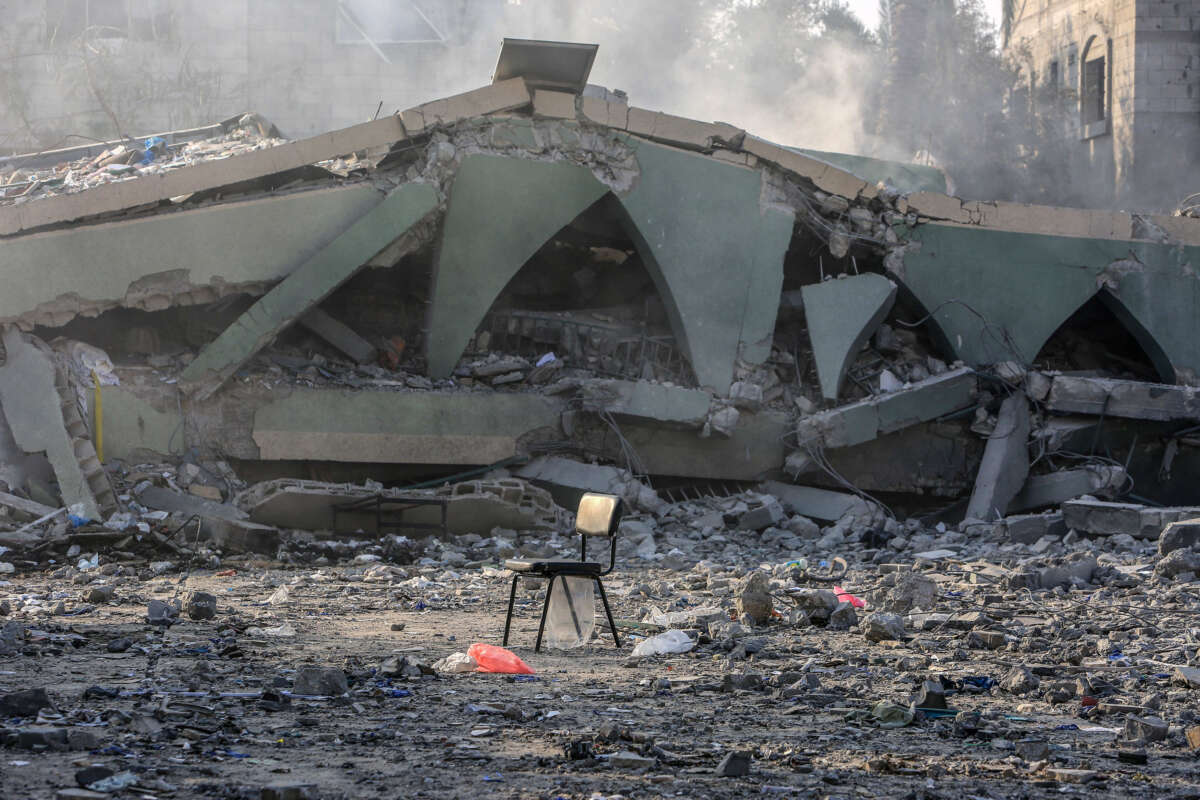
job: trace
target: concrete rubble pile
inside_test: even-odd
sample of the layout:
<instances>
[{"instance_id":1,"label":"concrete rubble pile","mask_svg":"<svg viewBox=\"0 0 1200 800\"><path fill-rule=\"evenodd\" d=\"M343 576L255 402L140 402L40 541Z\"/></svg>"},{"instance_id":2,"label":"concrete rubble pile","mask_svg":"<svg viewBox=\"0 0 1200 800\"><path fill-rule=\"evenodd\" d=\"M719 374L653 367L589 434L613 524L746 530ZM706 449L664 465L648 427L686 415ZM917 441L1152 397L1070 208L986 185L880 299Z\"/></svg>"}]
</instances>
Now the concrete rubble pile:
<instances>
[{"instance_id":1,"label":"concrete rubble pile","mask_svg":"<svg viewBox=\"0 0 1200 800\"><path fill-rule=\"evenodd\" d=\"M1058 795L1070 784L1132 797L1145 777L1186 794L1200 735L1196 588L1200 573L1200 413L1195 220L959 200L934 168L776 146L735 127L640 109L602 86L553 91L531 73L312 139L289 141L253 113L207 128L0 161L0 623L0 747L43 753L90 750L73 787L48 782L63 799L122 791L300 798L357 794L331 762L403 753L401 773L431 782L429 756L449 757L475 782L516 774L543 793L700 785L712 796L819 791L848 782L882 797L920 774L930 795L1019 780L1025 797ZM554 677L497 685L462 671L468 640L490 641L503 625L507 558L577 558L573 512L585 491L616 494L625 501L611 590L624 643L673 632L672 656L632 659L600 624L585 651L598 667L581 672L571 654L529 656ZM250 753L297 779L282 783L260 768L234 792L227 764ZM532 582L519 595L517 628L529 634L545 590ZM169 743L189 767L202 757L216 779L199 779L161 749ZM93 664L82 697L65 653ZM463 796L459 784L429 787L429 796Z\"/></svg>"}]
</instances>

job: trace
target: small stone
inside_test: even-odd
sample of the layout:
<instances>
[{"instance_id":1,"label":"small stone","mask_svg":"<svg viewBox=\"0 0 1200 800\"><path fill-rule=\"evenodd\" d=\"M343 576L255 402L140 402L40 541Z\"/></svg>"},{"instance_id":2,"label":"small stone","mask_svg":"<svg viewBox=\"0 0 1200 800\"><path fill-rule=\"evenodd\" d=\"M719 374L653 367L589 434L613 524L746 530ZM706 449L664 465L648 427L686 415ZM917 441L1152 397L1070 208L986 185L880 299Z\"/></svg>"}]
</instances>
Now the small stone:
<instances>
[{"instance_id":1,"label":"small stone","mask_svg":"<svg viewBox=\"0 0 1200 800\"><path fill-rule=\"evenodd\" d=\"M1122 749L1118 751L1118 759L1123 763L1138 765L1146 765L1148 762L1148 757L1145 749Z\"/></svg>"},{"instance_id":2,"label":"small stone","mask_svg":"<svg viewBox=\"0 0 1200 800\"><path fill-rule=\"evenodd\" d=\"M722 777L743 777L749 774L751 762L751 755L749 751L731 751L725 755L716 768L715 774Z\"/></svg>"},{"instance_id":3,"label":"small stone","mask_svg":"<svg viewBox=\"0 0 1200 800\"><path fill-rule=\"evenodd\" d=\"M177 621L178 613L178 608L162 600L154 599L149 602L147 611L146 620L148 624L165 627L169 627Z\"/></svg>"},{"instance_id":4,"label":"small stone","mask_svg":"<svg viewBox=\"0 0 1200 800\"><path fill-rule=\"evenodd\" d=\"M1132 715L1126 718L1124 734L1126 739L1131 742L1142 741L1149 743L1166 739L1169 731L1169 726L1167 722L1157 717L1140 717Z\"/></svg>"},{"instance_id":5,"label":"small stone","mask_svg":"<svg viewBox=\"0 0 1200 800\"><path fill-rule=\"evenodd\" d=\"M109 641L106 650L111 653L123 653L130 649L132 642L129 638L123 637Z\"/></svg>"},{"instance_id":6,"label":"small stone","mask_svg":"<svg viewBox=\"0 0 1200 800\"><path fill-rule=\"evenodd\" d=\"M943 686L940 681L932 680L925 680L914 699L915 707L919 709L946 709L947 707Z\"/></svg>"},{"instance_id":7,"label":"small stone","mask_svg":"<svg viewBox=\"0 0 1200 800\"><path fill-rule=\"evenodd\" d=\"M1050 750L1049 743L1043 739L1031 738L1017 740L1014 744L1016 754L1026 761L1034 761L1045 760L1049 758Z\"/></svg>"},{"instance_id":8,"label":"small stone","mask_svg":"<svg viewBox=\"0 0 1200 800\"><path fill-rule=\"evenodd\" d=\"M1188 667L1178 667L1175 672L1174 677L1176 682L1188 688L1195 689L1200 689L1200 668Z\"/></svg>"},{"instance_id":9,"label":"small stone","mask_svg":"<svg viewBox=\"0 0 1200 800\"><path fill-rule=\"evenodd\" d=\"M114 771L107 767L100 765L92 765L79 770L75 774L76 783L81 787L85 788L91 784L113 775Z\"/></svg>"},{"instance_id":10,"label":"small stone","mask_svg":"<svg viewBox=\"0 0 1200 800\"><path fill-rule=\"evenodd\" d=\"M115 587L111 585L91 586L84 594L83 599L85 602L97 605L103 605L113 601L115 594Z\"/></svg>"},{"instance_id":11,"label":"small stone","mask_svg":"<svg viewBox=\"0 0 1200 800\"><path fill-rule=\"evenodd\" d=\"M858 616L852 604L848 602L841 602L829 616L828 627L833 630L838 631L842 631L849 630L858 625Z\"/></svg>"},{"instance_id":12,"label":"small stone","mask_svg":"<svg viewBox=\"0 0 1200 800\"><path fill-rule=\"evenodd\" d=\"M1188 743L1192 750L1200 752L1200 726L1192 726L1187 729L1185 733Z\"/></svg>"},{"instance_id":13,"label":"small stone","mask_svg":"<svg viewBox=\"0 0 1200 800\"><path fill-rule=\"evenodd\" d=\"M902 640L906 637L903 620L895 614L877 612L866 617L861 626L864 636L870 641L876 642L891 640Z\"/></svg>"},{"instance_id":14,"label":"small stone","mask_svg":"<svg viewBox=\"0 0 1200 800\"><path fill-rule=\"evenodd\" d=\"M1000 689L1013 694L1023 694L1037 688L1040 684L1040 679L1032 673L1030 669L1023 667L1013 667L1000 682Z\"/></svg>"},{"instance_id":15,"label":"small stone","mask_svg":"<svg viewBox=\"0 0 1200 800\"><path fill-rule=\"evenodd\" d=\"M54 709L53 703L44 688L36 688L0 695L0 718L15 717L31 718L37 716L39 711L45 708Z\"/></svg>"},{"instance_id":16,"label":"small stone","mask_svg":"<svg viewBox=\"0 0 1200 800\"><path fill-rule=\"evenodd\" d=\"M223 498L220 489L202 484L193 483L188 488L190 493L195 496L205 499L217 502L222 502Z\"/></svg>"},{"instance_id":17,"label":"small stone","mask_svg":"<svg viewBox=\"0 0 1200 800\"><path fill-rule=\"evenodd\" d=\"M214 595L204 592L191 592L184 603L189 618L196 621L208 620L215 618L217 610L217 601Z\"/></svg>"},{"instance_id":18,"label":"small stone","mask_svg":"<svg viewBox=\"0 0 1200 800\"><path fill-rule=\"evenodd\" d=\"M346 694L349 690L348 684L345 674L341 669L310 666L298 669L293 680L293 693L298 695L311 696L338 696Z\"/></svg>"},{"instance_id":19,"label":"small stone","mask_svg":"<svg viewBox=\"0 0 1200 800\"><path fill-rule=\"evenodd\" d=\"M272 784L261 788L260 795L260 800L311 800L316 797L317 787L312 784L288 783L286 784Z\"/></svg>"},{"instance_id":20,"label":"small stone","mask_svg":"<svg viewBox=\"0 0 1200 800\"><path fill-rule=\"evenodd\" d=\"M1006 638L1004 632L994 631L972 631L968 633L966 641L968 647L975 649L984 649L995 650L1003 647L1006 642Z\"/></svg>"},{"instance_id":21,"label":"small stone","mask_svg":"<svg viewBox=\"0 0 1200 800\"><path fill-rule=\"evenodd\" d=\"M756 570L737 582L734 590L736 610L739 616L745 615L751 618L755 624L761 624L770 620L773 609L773 602L769 590L770 586L768 576L764 572Z\"/></svg>"},{"instance_id":22,"label":"small stone","mask_svg":"<svg viewBox=\"0 0 1200 800\"><path fill-rule=\"evenodd\" d=\"M609 757L609 763L615 767L634 770L652 768L656 763L656 759L642 756L630 751L622 751Z\"/></svg>"}]
</instances>

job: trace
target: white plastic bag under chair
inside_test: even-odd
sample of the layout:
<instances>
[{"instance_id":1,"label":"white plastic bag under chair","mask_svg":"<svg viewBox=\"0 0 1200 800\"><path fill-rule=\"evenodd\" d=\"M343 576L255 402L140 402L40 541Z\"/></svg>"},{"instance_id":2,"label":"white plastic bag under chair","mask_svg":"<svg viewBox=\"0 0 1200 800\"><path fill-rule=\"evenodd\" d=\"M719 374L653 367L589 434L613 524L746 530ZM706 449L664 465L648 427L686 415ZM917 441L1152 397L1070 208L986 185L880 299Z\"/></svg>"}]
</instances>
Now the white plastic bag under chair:
<instances>
[{"instance_id":1,"label":"white plastic bag under chair","mask_svg":"<svg viewBox=\"0 0 1200 800\"><path fill-rule=\"evenodd\" d=\"M640 642L634 649L632 653L633 657L643 657L656 655L685 653L694 648L696 642L683 631L679 630L670 630Z\"/></svg>"},{"instance_id":2,"label":"white plastic bag under chair","mask_svg":"<svg viewBox=\"0 0 1200 800\"><path fill-rule=\"evenodd\" d=\"M595 593L593 580L582 577L561 577L555 580L547 614L543 642L548 647L566 649L582 646L590 641L595 625ZM572 605L575 612L574 620L571 613ZM568 592L571 601L568 605ZM578 622L578 631L575 622L576 618Z\"/></svg>"}]
</instances>

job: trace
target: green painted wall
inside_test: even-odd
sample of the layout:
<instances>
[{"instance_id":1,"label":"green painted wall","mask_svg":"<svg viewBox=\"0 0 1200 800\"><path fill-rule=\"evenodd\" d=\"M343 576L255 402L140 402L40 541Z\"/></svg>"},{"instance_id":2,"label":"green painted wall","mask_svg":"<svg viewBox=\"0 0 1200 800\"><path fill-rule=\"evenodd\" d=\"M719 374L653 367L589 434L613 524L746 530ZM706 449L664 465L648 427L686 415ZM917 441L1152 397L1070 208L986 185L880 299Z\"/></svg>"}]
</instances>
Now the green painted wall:
<instances>
[{"instance_id":1,"label":"green painted wall","mask_svg":"<svg viewBox=\"0 0 1200 800\"><path fill-rule=\"evenodd\" d=\"M425 392L335 391L315 389L297 390L258 409L254 417L253 437L262 459L425 464L489 464L517 454L517 440L535 430L549 428L557 431L564 401L533 394L486 392Z\"/></svg>"},{"instance_id":2,"label":"green painted wall","mask_svg":"<svg viewBox=\"0 0 1200 800\"><path fill-rule=\"evenodd\" d=\"M454 179L434 276L427 353L431 376L441 378L451 374L472 335L503 288L549 238L608 192L588 169L563 162L542 162L488 155L469 155L463 161Z\"/></svg>"},{"instance_id":3,"label":"green painted wall","mask_svg":"<svg viewBox=\"0 0 1200 800\"><path fill-rule=\"evenodd\" d=\"M176 410L160 412L125 386L106 386L102 388L103 412L104 454L106 460L113 459L131 460L137 457L138 451L146 451L164 455L181 452L184 440L184 434L181 424L182 418Z\"/></svg>"},{"instance_id":4,"label":"green painted wall","mask_svg":"<svg viewBox=\"0 0 1200 800\"><path fill-rule=\"evenodd\" d=\"M655 281L701 384L724 394L732 380L734 362L739 357L750 363L762 363L769 355L783 279L783 261L795 221L792 211L762 205L762 172L719 162L707 157L633 139L641 172L633 190L619 197L632 225L631 233Z\"/></svg>"},{"instance_id":5,"label":"green painted wall","mask_svg":"<svg viewBox=\"0 0 1200 800\"><path fill-rule=\"evenodd\" d=\"M59 297L72 294L89 301L121 301L131 283L148 276L181 269L192 284L205 285L218 278L231 284L277 280L318 251L382 198L376 189L362 185L267 197L251 201L157 215L131 221L75 227L65 230L0 240L0 319L17 317Z\"/></svg>"},{"instance_id":6,"label":"green painted wall","mask_svg":"<svg viewBox=\"0 0 1200 800\"><path fill-rule=\"evenodd\" d=\"M903 281L940 325L956 355L973 366L1008 360L1031 362L1056 329L1103 287L1136 323L1127 325L1153 359L1159 348L1177 372L1200 375L1200 285L1192 264L1200 264L1200 248L1169 245L1143 241L1117 241L1016 233L930 223L907 232L904 236L921 245L905 253Z\"/></svg>"},{"instance_id":7,"label":"green painted wall","mask_svg":"<svg viewBox=\"0 0 1200 800\"><path fill-rule=\"evenodd\" d=\"M217 382L228 377L286 327L316 305L359 270L368 260L406 232L417 222L436 208L438 200L435 188L428 184L406 184L394 190L320 251L294 268L285 279L274 287L214 340L206 346L181 375L184 382L194 382L214 376Z\"/></svg>"}]
</instances>

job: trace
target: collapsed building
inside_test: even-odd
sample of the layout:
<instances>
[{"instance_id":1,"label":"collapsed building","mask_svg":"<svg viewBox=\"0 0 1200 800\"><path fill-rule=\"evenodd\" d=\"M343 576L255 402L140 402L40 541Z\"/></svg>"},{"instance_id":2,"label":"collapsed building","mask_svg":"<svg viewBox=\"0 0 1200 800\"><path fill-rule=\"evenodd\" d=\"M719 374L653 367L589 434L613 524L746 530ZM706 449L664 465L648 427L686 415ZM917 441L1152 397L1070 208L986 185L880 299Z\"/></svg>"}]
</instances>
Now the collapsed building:
<instances>
[{"instance_id":1,"label":"collapsed building","mask_svg":"<svg viewBox=\"0 0 1200 800\"><path fill-rule=\"evenodd\" d=\"M252 549L271 549L280 529L485 531L492 526L554 528L582 490L617 491L644 505L665 497L761 490L796 514L833 522L868 505L888 515L1043 532L1056 529L1155 535L1167 521L1194 516L1199 418L1198 220L1187 218L963 200L947 194L946 176L934 168L779 146L728 123L704 123L630 105L624 94L586 83L594 47L507 41L493 84L310 139L284 142L264 119L250 113L210 127L0 161L0 321L4 326L0 364L0 501L16 528L67 509L73 522L110 521L128 505L201 516L211 536ZM764 500L763 527L779 522L775 505Z\"/></svg>"}]
</instances>

